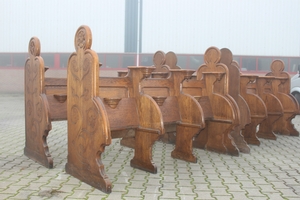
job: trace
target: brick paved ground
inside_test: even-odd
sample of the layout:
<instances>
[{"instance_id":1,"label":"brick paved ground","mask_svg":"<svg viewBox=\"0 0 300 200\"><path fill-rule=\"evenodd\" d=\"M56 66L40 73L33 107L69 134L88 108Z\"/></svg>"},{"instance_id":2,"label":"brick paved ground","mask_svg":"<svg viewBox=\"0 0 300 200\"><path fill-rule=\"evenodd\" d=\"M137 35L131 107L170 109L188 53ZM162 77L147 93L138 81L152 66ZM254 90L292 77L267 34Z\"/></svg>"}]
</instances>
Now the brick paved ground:
<instances>
[{"instance_id":1,"label":"brick paved ground","mask_svg":"<svg viewBox=\"0 0 300 200\"><path fill-rule=\"evenodd\" d=\"M139 170L130 167L130 161L133 156L133 150L119 145L119 139L114 139L112 144L106 148L103 159L107 174L112 182L114 191L108 195L92 187L65 173L64 167L67 155L67 133L66 122L53 122L51 131L48 138L48 142L51 154L54 158L54 169L47 169L24 156L23 152L25 135L24 130L24 102L23 95L17 94L0 94L0 190L0 199L88 199L92 200L107 199L111 200L126 199L134 200L139 199L209 199L238 199L269 199L273 200L288 199L300 199L300 155L299 151L300 143L300 137L278 136L277 141L261 140L261 146L251 146L251 154L242 154L238 157L223 155L198 149L193 150L198 159L198 163L189 163L171 158L170 154L173 148L171 144L156 143L154 149L154 161L158 167L158 174L152 174ZM297 129L300 130L300 115L293 120Z\"/></svg>"}]
</instances>

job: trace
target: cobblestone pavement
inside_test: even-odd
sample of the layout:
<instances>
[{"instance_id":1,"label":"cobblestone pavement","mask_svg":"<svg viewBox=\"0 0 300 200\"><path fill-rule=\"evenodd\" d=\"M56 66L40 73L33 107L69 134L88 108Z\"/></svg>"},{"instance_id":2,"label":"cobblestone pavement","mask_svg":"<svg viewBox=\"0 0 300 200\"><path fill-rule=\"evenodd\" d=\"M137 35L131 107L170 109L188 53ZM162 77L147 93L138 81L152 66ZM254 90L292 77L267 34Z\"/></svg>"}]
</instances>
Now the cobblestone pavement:
<instances>
[{"instance_id":1,"label":"cobblestone pavement","mask_svg":"<svg viewBox=\"0 0 300 200\"><path fill-rule=\"evenodd\" d=\"M154 160L158 168L158 174L152 174L130 167L130 161L133 156L133 150L120 146L118 139L114 139L111 145L107 147L102 158L106 168L106 172L112 182L112 194L106 194L65 173L64 167L67 159L67 123L64 121L52 123L52 130L47 138L51 154L54 158L54 169L48 169L34 162L22 154L25 142L24 123L24 99L22 94L0 94L0 190L0 199L89 199L93 200L106 199L112 200L125 199L133 200L138 199L188 199L238 199L269 199L273 200L288 199L300 199L300 173L299 169L300 157L299 151L300 143L300 137L279 136L275 141L261 139L261 146L251 146L251 154L242 154L238 157L223 155L199 149L194 149L194 153L198 159L198 163L190 163L174 159L170 155L174 145L157 142L154 147ZM300 130L300 116L297 116L293 121L297 129Z\"/></svg>"}]
</instances>

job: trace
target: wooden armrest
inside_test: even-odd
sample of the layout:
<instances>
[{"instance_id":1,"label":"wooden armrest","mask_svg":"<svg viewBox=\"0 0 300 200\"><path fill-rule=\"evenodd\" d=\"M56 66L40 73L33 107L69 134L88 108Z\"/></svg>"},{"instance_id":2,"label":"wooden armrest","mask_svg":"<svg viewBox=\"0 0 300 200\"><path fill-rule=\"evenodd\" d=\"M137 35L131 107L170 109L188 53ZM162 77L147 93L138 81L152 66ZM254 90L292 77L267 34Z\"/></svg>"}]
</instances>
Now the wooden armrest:
<instances>
[{"instance_id":1,"label":"wooden armrest","mask_svg":"<svg viewBox=\"0 0 300 200\"><path fill-rule=\"evenodd\" d=\"M178 123L181 125L188 127L202 128L204 127L199 124L194 124L182 123Z\"/></svg>"},{"instance_id":2,"label":"wooden armrest","mask_svg":"<svg viewBox=\"0 0 300 200\"><path fill-rule=\"evenodd\" d=\"M221 122L230 124L234 123L230 120L227 120L223 119L225 120L221 119L210 119L210 121Z\"/></svg>"}]
</instances>

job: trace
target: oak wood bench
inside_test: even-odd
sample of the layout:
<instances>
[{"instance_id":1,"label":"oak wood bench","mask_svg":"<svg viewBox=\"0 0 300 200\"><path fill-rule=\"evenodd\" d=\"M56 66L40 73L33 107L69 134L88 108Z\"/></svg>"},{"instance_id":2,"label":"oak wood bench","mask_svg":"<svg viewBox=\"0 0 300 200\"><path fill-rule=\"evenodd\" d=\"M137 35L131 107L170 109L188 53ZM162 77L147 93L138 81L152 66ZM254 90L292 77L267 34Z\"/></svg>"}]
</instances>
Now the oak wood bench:
<instances>
[{"instance_id":1,"label":"oak wood bench","mask_svg":"<svg viewBox=\"0 0 300 200\"><path fill-rule=\"evenodd\" d=\"M188 95L181 94L179 90L181 82L190 77L194 71L187 70L171 71L168 79L149 79L155 67L130 67L126 77L118 78L99 78L99 61L96 53L90 49L91 45L91 32L88 27L82 26L77 30L75 38L75 52L70 56L68 64L68 78L44 78L45 67L39 51L40 45L38 38L33 38L30 42L30 48L37 52L31 53L26 65L25 82L26 89L25 98L27 114L25 116L26 125L31 128L26 129L26 142L24 151L27 156L49 168L53 168L53 160L48 150L47 139L48 134L51 129L51 121L68 119L68 161L66 165L66 171L81 180L107 193L111 192L111 184L106 174L100 157L106 146L110 144L112 138L123 137L121 143L135 148L135 154L130 165L156 174L157 169L152 160L152 144L161 137L165 131L164 126L175 125L178 133L175 148L172 153L172 157L196 162L196 158L192 153L192 139L204 126L201 108L195 99ZM32 99L37 102L42 96L42 104L31 103ZM32 109L39 111L35 116L31 115ZM129 142L125 141L133 134L134 139ZM39 119L39 123L28 123ZM34 127L38 130L33 133ZM34 72L38 72L38 77Z\"/></svg>"},{"instance_id":2,"label":"oak wood bench","mask_svg":"<svg viewBox=\"0 0 300 200\"><path fill-rule=\"evenodd\" d=\"M40 56L40 41L36 38L32 38L29 43L29 48L30 58L26 61L25 70L25 108L26 140L24 152L28 157L36 161L49 168L53 168L53 160L49 152L47 141L48 134L51 129L51 120L68 120L68 157L66 167L67 172L81 180L107 193L111 192L111 183L105 172L101 159L101 155L104 151L106 146L110 144L112 138L124 136L119 131L135 129L135 150L134 157L131 161L131 166L151 172L156 174L157 170L155 165L152 161L152 145L164 132L163 121L161 112L156 102L148 95L139 93L138 87L131 89L135 96L129 98L125 97L115 99L110 97L115 91L118 91L118 83L112 84L111 91L104 94L107 98L100 98L99 79L99 63L97 54L90 49L92 40L90 29L86 26L81 26L77 31L75 37L75 45L76 51L70 56L68 64L68 79L45 79L44 74L45 70L43 60ZM123 119L122 115L129 112L131 114L129 118ZM147 75L149 69L145 67L142 71ZM125 83L123 86L127 87Z\"/></svg>"},{"instance_id":3,"label":"oak wood bench","mask_svg":"<svg viewBox=\"0 0 300 200\"><path fill-rule=\"evenodd\" d=\"M128 72L120 73L122 77L131 77L137 80L140 80L139 84L134 84L139 87L141 93L150 95L154 99L156 100L161 110L166 134L160 139L165 142L166 142L167 134L172 137L172 141L175 145L175 147L171 154L173 158L181 159L186 161L193 162L197 161L196 157L193 155L192 146L193 139L205 126L202 109L195 99L192 96L182 93L180 89L183 81L190 78L194 71L195 70L183 70L169 69L169 67L165 65L165 55L163 51L158 51L153 55L154 65L150 76L144 79L141 78L140 71L143 68L137 67L129 67Z\"/></svg>"}]
</instances>

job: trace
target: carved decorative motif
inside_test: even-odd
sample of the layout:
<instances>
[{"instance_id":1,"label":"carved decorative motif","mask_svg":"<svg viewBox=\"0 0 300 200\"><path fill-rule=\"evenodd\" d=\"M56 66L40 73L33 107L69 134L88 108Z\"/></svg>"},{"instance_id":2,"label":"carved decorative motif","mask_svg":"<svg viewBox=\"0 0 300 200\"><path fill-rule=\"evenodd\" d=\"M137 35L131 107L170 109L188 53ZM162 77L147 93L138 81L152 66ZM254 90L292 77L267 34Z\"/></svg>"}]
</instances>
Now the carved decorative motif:
<instances>
[{"instance_id":1,"label":"carved decorative motif","mask_svg":"<svg viewBox=\"0 0 300 200\"><path fill-rule=\"evenodd\" d=\"M24 154L30 158L39 162L43 165L49 168L53 168L53 160L49 153L47 142L48 133L51 129L51 123L49 120L50 116L47 101L45 101L44 84L44 71L45 71L43 59L40 56L40 42L38 38L32 37L29 42L28 50L29 56L25 64L25 68L24 72L25 76L25 84L24 88L25 92L25 129L26 141L24 150Z\"/></svg>"},{"instance_id":2,"label":"carved decorative motif","mask_svg":"<svg viewBox=\"0 0 300 200\"><path fill-rule=\"evenodd\" d=\"M67 85L68 97L67 102L68 112L68 143L68 162L66 166L66 171L81 180L107 193L111 193L111 184L108 178L105 174L104 167L101 161L101 156L106 146L111 143L111 138L108 120L104 105L98 96L99 84L98 78L99 76L99 62L97 54L92 50L90 49L92 44L92 35L88 26L80 26L75 35L75 40L74 40L76 52L70 56L68 66L68 81Z\"/></svg>"}]
</instances>

